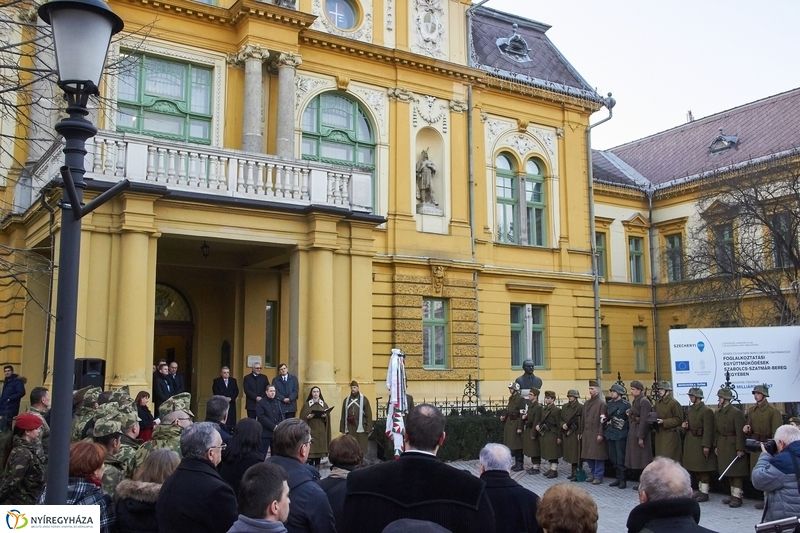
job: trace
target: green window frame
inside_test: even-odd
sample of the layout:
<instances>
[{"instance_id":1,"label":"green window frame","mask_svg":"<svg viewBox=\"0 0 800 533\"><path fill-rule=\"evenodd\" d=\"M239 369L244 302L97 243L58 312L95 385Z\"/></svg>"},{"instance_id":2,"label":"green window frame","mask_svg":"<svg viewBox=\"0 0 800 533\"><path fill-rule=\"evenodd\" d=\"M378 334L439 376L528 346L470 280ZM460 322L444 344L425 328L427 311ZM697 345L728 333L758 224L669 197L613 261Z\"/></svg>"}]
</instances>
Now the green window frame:
<instances>
[{"instance_id":1,"label":"green window frame","mask_svg":"<svg viewBox=\"0 0 800 533\"><path fill-rule=\"evenodd\" d=\"M607 277L607 238L605 232L595 232L595 246L597 257L597 262L598 276L603 278Z\"/></svg>"},{"instance_id":2,"label":"green window frame","mask_svg":"<svg viewBox=\"0 0 800 533\"><path fill-rule=\"evenodd\" d=\"M645 274L644 273L644 250L643 245L644 239L641 237L629 237L630 278L632 283L644 283Z\"/></svg>"},{"instance_id":3,"label":"green window frame","mask_svg":"<svg viewBox=\"0 0 800 533\"><path fill-rule=\"evenodd\" d=\"M272 300L267 300L265 307L265 351L264 366L271 367L275 367L278 359L277 354L278 350L279 328L279 302Z\"/></svg>"},{"instance_id":4,"label":"green window frame","mask_svg":"<svg viewBox=\"0 0 800 533\"><path fill-rule=\"evenodd\" d=\"M511 361L511 367L515 369L521 367L524 360L529 358L533 360L535 368L545 368L546 361L544 355L545 351L544 347L546 326L545 321L545 307L528 304L511 304L510 311Z\"/></svg>"},{"instance_id":5,"label":"green window frame","mask_svg":"<svg viewBox=\"0 0 800 533\"><path fill-rule=\"evenodd\" d=\"M774 268L784 268L793 266L792 255L797 253L797 236L792 227L793 218L791 214L785 211L772 215L771 220L773 259Z\"/></svg>"},{"instance_id":6,"label":"green window frame","mask_svg":"<svg viewBox=\"0 0 800 533\"><path fill-rule=\"evenodd\" d=\"M497 242L514 244L518 242L519 215L518 210L518 187L514 160L509 154L501 153L496 160L496 238Z\"/></svg>"},{"instance_id":7,"label":"green window frame","mask_svg":"<svg viewBox=\"0 0 800 533\"><path fill-rule=\"evenodd\" d=\"M635 372L647 372L649 369L648 348L647 335L647 327L643 326L633 326L633 346L634 352Z\"/></svg>"},{"instance_id":8,"label":"green window frame","mask_svg":"<svg viewBox=\"0 0 800 533\"><path fill-rule=\"evenodd\" d=\"M534 159L529 159L526 163L525 184L525 188L527 243L532 246L544 246L546 242L546 220L545 185L542 164Z\"/></svg>"},{"instance_id":9,"label":"green window frame","mask_svg":"<svg viewBox=\"0 0 800 533\"><path fill-rule=\"evenodd\" d=\"M725 223L714 226L716 265L719 273L724 274L733 274L735 255L733 233L733 227L731 223Z\"/></svg>"},{"instance_id":10,"label":"green window frame","mask_svg":"<svg viewBox=\"0 0 800 533\"><path fill-rule=\"evenodd\" d=\"M665 247L666 273L668 282L677 282L683 280L683 246L681 234L673 234L665 236Z\"/></svg>"},{"instance_id":11,"label":"green window frame","mask_svg":"<svg viewBox=\"0 0 800 533\"><path fill-rule=\"evenodd\" d=\"M301 123L302 132L301 153L304 160L315 161L371 173L373 182L373 192L372 205L374 210L375 202L375 185L376 151L375 130L365 110L359 102L342 93L333 91L322 93L314 98L304 110Z\"/></svg>"},{"instance_id":12,"label":"green window frame","mask_svg":"<svg viewBox=\"0 0 800 533\"><path fill-rule=\"evenodd\" d=\"M600 329L601 343L602 367L602 373L611 373L611 355L610 346L609 325L601 325Z\"/></svg>"},{"instance_id":13,"label":"green window frame","mask_svg":"<svg viewBox=\"0 0 800 533\"><path fill-rule=\"evenodd\" d=\"M423 343L423 368L430 369L446 369L448 364L449 321L448 304L447 299L431 298L423 298L422 313Z\"/></svg>"},{"instance_id":14,"label":"green window frame","mask_svg":"<svg viewBox=\"0 0 800 533\"><path fill-rule=\"evenodd\" d=\"M165 139L211 145L212 129L213 69L209 67L146 54L124 52L118 90L117 131L137 133Z\"/></svg>"}]
</instances>

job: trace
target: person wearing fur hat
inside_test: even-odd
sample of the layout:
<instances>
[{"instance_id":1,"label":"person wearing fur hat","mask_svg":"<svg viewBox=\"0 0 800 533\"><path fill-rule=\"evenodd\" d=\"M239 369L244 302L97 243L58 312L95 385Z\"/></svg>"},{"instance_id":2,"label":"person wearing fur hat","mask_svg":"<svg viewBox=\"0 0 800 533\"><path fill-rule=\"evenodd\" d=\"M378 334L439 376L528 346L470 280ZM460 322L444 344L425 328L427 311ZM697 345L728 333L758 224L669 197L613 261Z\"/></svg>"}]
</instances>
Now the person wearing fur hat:
<instances>
[{"instance_id":1,"label":"person wearing fur hat","mask_svg":"<svg viewBox=\"0 0 800 533\"><path fill-rule=\"evenodd\" d=\"M575 389L570 389L567 393L568 402L561 407L561 426L562 452L564 461L570 463L571 467L571 473L568 479L573 482L576 479L578 466L580 463L580 430L582 423L581 419L583 411L583 405L577 400L580 398L579 391Z\"/></svg>"},{"instance_id":2,"label":"person wearing fur hat","mask_svg":"<svg viewBox=\"0 0 800 533\"><path fill-rule=\"evenodd\" d=\"M558 476L557 468L559 459L561 455L560 409L555 404L555 391L545 391L545 396L541 419L535 428L540 435L542 458L549 462L549 469L543 476L549 478L554 478Z\"/></svg>"},{"instance_id":3,"label":"person wearing fur hat","mask_svg":"<svg viewBox=\"0 0 800 533\"><path fill-rule=\"evenodd\" d=\"M742 507L743 487L743 482L750 472L745 449L745 436L743 430L745 423L744 415L741 410L731 405L733 395L731 390L723 387L718 392L718 408L715 414L715 453L718 459L717 464L717 470L720 475L725 471L725 477L729 482L731 496L722 500L723 504L727 504L732 508Z\"/></svg>"},{"instance_id":4,"label":"person wearing fur hat","mask_svg":"<svg viewBox=\"0 0 800 533\"><path fill-rule=\"evenodd\" d=\"M117 485L115 493L115 506L117 518L116 527L117 533L158 533L155 507L163 483L175 470L180 462L180 457L176 452L166 449L157 449L150 454L139 469L135 473L132 479L125 479Z\"/></svg>"},{"instance_id":5,"label":"person wearing fur hat","mask_svg":"<svg viewBox=\"0 0 800 533\"><path fill-rule=\"evenodd\" d=\"M607 403L607 416L604 435L608 448L609 459L614 466L616 478L610 485L622 489L626 489L625 464L625 452L627 436L629 429L629 415L630 405L623 396L627 391L621 383L614 383L610 388L610 399Z\"/></svg>"},{"instance_id":6,"label":"person wearing fur hat","mask_svg":"<svg viewBox=\"0 0 800 533\"><path fill-rule=\"evenodd\" d=\"M501 416L501 421L504 425L504 444L511 450L515 463L511 470L516 472L524 470L524 461L522 439L523 427L522 414L525 409L525 404L520 392L520 385L515 382L508 383L509 394L509 398L505 414Z\"/></svg>"},{"instance_id":7,"label":"person wearing fur hat","mask_svg":"<svg viewBox=\"0 0 800 533\"><path fill-rule=\"evenodd\" d=\"M687 413L687 419L682 426L685 432L683 451L683 467L698 479L698 490L692 496L696 502L708 502L709 496L711 473L717 470L716 456L713 451L714 429L714 412L704 404L703 399L704 395L702 389L694 387L689 390L688 394L691 404Z\"/></svg>"},{"instance_id":8,"label":"person wearing fur hat","mask_svg":"<svg viewBox=\"0 0 800 533\"><path fill-rule=\"evenodd\" d=\"M769 392L769 387L766 383L753 387L752 394L756 404L747 409L745 416L745 423L743 430L746 438L752 438L761 442L765 442L771 439L778 427L782 425L783 421L781 413L773 406L768 402ZM749 456L751 469L755 468L760 452L750 452ZM761 501L755 505L757 509L764 509L763 497Z\"/></svg>"},{"instance_id":9,"label":"person wearing fur hat","mask_svg":"<svg viewBox=\"0 0 800 533\"><path fill-rule=\"evenodd\" d=\"M0 504L6 505L13 504L31 505L35 504L44 487L47 461L41 446L40 438L43 421L39 416L33 413L25 413L14 418L13 441L13 446L0 481Z\"/></svg>"}]
</instances>

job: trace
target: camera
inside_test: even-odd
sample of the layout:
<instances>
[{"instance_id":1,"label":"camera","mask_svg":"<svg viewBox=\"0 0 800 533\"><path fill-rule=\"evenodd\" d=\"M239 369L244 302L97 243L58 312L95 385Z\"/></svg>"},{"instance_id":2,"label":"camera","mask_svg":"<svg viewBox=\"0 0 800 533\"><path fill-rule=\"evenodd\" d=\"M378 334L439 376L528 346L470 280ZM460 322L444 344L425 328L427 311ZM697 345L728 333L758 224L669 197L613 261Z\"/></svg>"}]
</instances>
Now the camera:
<instances>
[{"instance_id":1,"label":"camera","mask_svg":"<svg viewBox=\"0 0 800 533\"><path fill-rule=\"evenodd\" d=\"M756 439L748 438L745 442L745 447L746 451L753 453L761 453L761 441ZM764 442L763 442L766 452L771 455L775 455L778 451L776 442L774 439L770 439Z\"/></svg>"}]
</instances>

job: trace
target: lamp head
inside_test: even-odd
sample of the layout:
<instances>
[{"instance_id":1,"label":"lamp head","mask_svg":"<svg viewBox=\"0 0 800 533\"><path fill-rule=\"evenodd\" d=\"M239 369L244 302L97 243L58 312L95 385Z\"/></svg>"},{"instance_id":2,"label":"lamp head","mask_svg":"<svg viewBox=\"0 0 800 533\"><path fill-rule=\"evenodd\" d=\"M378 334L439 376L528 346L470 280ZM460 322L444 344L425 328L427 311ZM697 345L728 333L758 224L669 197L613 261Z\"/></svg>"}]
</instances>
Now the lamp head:
<instances>
[{"instance_id":1,"label":"lamp head","mask_svg":"<svg viewBox=\"0 0 800 533\"><path fill-rule=\"evenodd\" d=\"M112 11L103 0L53 0L42 5L38 10L39 17L52 27L59 82L59 86L68 93L80 92L97 93L110 42L111 36L121 31L124 26L122 19Z\"/></svg>"}]
</instances>

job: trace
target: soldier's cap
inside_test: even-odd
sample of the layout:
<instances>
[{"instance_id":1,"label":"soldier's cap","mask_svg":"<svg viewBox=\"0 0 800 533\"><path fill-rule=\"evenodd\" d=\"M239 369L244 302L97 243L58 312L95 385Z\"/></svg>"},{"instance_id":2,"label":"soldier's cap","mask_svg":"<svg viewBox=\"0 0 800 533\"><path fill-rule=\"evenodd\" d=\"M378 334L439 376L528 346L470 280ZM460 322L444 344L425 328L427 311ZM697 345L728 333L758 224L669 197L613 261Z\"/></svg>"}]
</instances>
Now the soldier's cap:
<instances>
[{"instance_id":1,"label":"soldier's cap","mask_svg":"<svg viewBox=\"0 0 800 533\"><path fill-rule=\"evenodd\" d=\"M529 389L529 392L538 397L540 394L540 389L533 387Z\"/></svg>"},{"instance_id":2,"label":"soldier's cap","mask_svg":"<svg viewBox=\"0 0 800 533\"><path fill-rule=\"evenodd\" d=\"M120 405L120 406L125 405L132 404L134 400L130 397L129 386L125 385L112 391L109 400L110 402L114 402Z\"/></svg>"},{"instance_id":3,"label":"soldier's cap","mask_svg":"<svg viewBox=\"0 0 800 533\"><path fill-rule=\"evenodd\" d=\"M690 388L687 394L689 396L693 396L702 399L704 398L704 394L701 388L693 387L691 388Z\"/></svg>"},{"instance_id":4,"label":"soldier's cap","mask_svg":"<svg viewBox=\"0 0 800 533\"><path fill-rule=\"evenodd\" d=\"M724 399L731 400L733 397L732 391L729 389L724 387L718 390L717 396Z\"/></svg>"},{"instance_id":5,"label":"soldier's cap","mask_svg":"<svg viewBox=\"0 0 800 533\"><path fill-rule=\"evenodd\" d=\"M663 380L659 382L658 388L661 390L665 390L672 391L673 389L670 381L666 380Z\"/></svg>"},{"instance_id":6,"label":"soldier's cap","mask_svg":"<svg viewBox=\"0 0 800 533\"><path fill-rule=\"evenodd\" d=\"M175 411L185 411L189 416L194 417L194 413L190 410L191 394L187 392L183 392L175 395L163 402L159 408L159 417L162 418L168 414Z\"/></svg>"},{"instance_id":7,"label":"soldier's cap","mask_svg":"<svg viewBox=\"0 0 800 533\"><path fill-rule=\"evenodd\" d=\"M98 402L99 397L103 390L99 387L91 387L84 393L82 405L85 407L91 407Z\"/></svg>"},{"instance_id":8,"label":"soldier's cap","mask_svg":"<svg viewBox=\"0 0 800 533\"><path fill-rule=\"evenodd\" d=\"M120 411L118 404L112 402L108 402L98 406L97 408L92 411L90 419L98 420L102 418L114 417L119 415Z\"/></svg>"},{"instance_id":9,"label":"soldier's cap","mask_svg":"<svg viewBox=\"0 0 800 533\"><path fill-rule=\"evenodd\" d=\"M599 384L597 380L589 380L589 387L599 387Z\"/></svg>"},{"instance_id":10,"label":"soldier's cap","mask_svg":"<svg viewBox=\"0 0 800 533\"><path fill-rule=\"evenodd\" d=\"M352 380L350 383L350 387L359 387L359 383L355 380Z\"/></svg>"},{"instance_id":11,"label":"soldier's cap","mask_svg":"<svg viewBox=\"0 0 800 533\"><path fill-rule=\"evenodd\" d=\"M512 389L510 390L518 391L520 390L520 386L518 382L509 382L507 388Z\"/></svg>"},{"instance_id":12,"label":"soldier's cap","mask_svg":"<svg viewBox=\"0 0 800 533\"><path fill-rule=\"evenodd\" d=\"M545 391L545 398L555 399L556 397L556 395L554 391L553 391L547 390L549 391Z\"/></svg>"},{"instance_id":13,"label":"soldier's cap","mask_svg":"<svg viewBox=\"0 0 800 533\"><path fill-rule=\"evenodd\" d=\"M93 433L93 437L103 437L122 433L122 427L121 422L113 418L102 418L97 420L94 426Z\"/></svg>"},{"instance_id":14,"label":"soldier's cap","mask_svg":"<svg viewBox=\"0 0 800 533\"><path fill-rule=\"evenodd\" d=\"M753 394L758 393L760 393L766 397L769 397L769 386L766 384L763 384L759 385L755 385L752 391Z\"/></svg>"},{"instance_id":15,"label":"soldier's cap","mask_svg":"<svg viewBox=\"0 0 800 533\"><path fill-rule=\"evenodd\" d=\"M581 398L578 390L574 389L570 389L567 393L567 397Z\"/></svg>"},{"instance_id":16,"label":"soldier's cap","mask_svg":"<svg viewBox=\"0 0 800 533\"><path fill-rule=\"evenodd\" d=\"M14 418L14 426L22 430L33 430L41 427L43 423L43 419L39 416L33 413L24 413L19 415Z\"/></svg>"},{"instance_id":17,"label":"soldier's cap","mask_svg":"<svg viewBox=\"0 0 800 533\"><path fill-rule=\"evenodd\" d=\"M632 380L630 384L630 388L633 389L637 389L641 391L645 389L644 385L640 381L636 380Z\"/></svg>"},{"instance_id":18,"label":"soldier's cap","mask_svg":"<svg viewBox=\"0 0 800 533\"><path fill-rule=\"evenodd\" d=\"M610 391L615 392L616 392L621 395L623 395L627 393L627 392L624 386L618 383L614 383L610 388Z\"/></svg>"}]
</instances>

